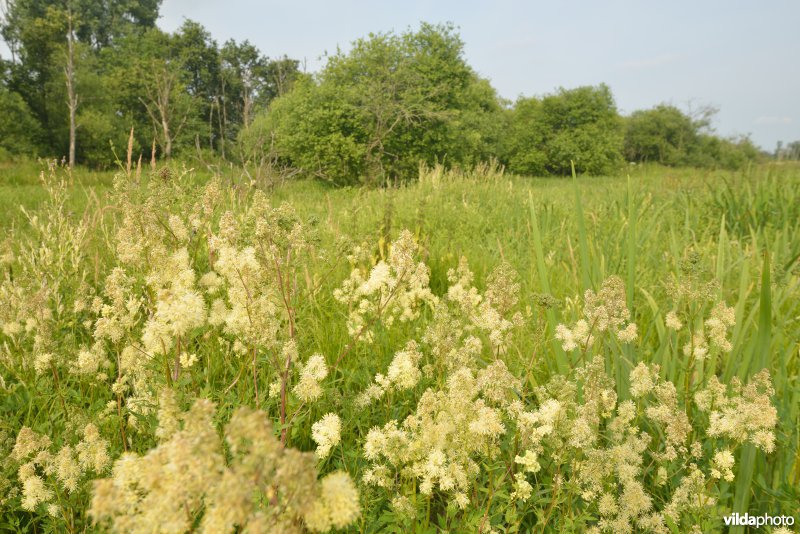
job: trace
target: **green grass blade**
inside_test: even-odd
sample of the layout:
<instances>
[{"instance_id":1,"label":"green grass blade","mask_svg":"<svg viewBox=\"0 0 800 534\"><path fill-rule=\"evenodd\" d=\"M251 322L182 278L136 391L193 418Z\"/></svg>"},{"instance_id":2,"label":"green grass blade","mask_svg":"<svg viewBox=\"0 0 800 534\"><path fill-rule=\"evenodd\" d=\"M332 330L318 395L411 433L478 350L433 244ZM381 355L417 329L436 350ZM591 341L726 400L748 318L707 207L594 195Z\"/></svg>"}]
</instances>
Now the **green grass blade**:
<instances>
[{"instance_id":1,"label":"green grass blade","mask_svg":"<svg viewBox=\"0 0 800 534\"><path fill-rule=\"evenodd\" d=\"M536 265L539 276L540 286L544 293L551 294L551 292L542 244L541 234L533 198L532 192L529 192L529 201L532 233ZM555 356L556 369L560 372L566 372L569 368L569 364L567 360L567 356L558 342L553 338L552 343ZM546 311L548 327L548 337L554 336L557 324L555 313L551 308Z\"/></svg>"},{"instance_id":2,"label":"green grass blade","mask_svg":"<svg viewBox=\"0 0 800 534\"><path fill-rule=\"evenodd\" d=\"M758 323L758 331L756 341L753 346L753 352L748 359L750 364L755 363L755 370L759 370L767 366L771 337L771 323L772 315L769 253L765 250L762 271ZM733 506L733 511L742 514L748 512L757 457L757 450L753 444L745 444L742 449ZM744 527L735 527L729 532L734 533L744 533Z\"/></svg>"},{"instance_id":3,"label":"green grass blade","mask_svg":"<svg viewBox=\"0 0 800 534\"><path fill-rule=\"evenodd\" d=\"M627 240L627 282L626 286L627 292L627 305L633 316L633 304L635 287L636 253L636 210L634 202L633 188L630 176L628 176L628 217Z\"/></svg>"},{"instance_id":4,"label":"green grass blade","mask_svg":"<svg viewBox=\"0 0 800 534\"><path fill-rule=\"evenodd\" d=\"M726 224L725 215L723 212L721 219L718 243L718 248L716 262L716 277L719 283L719 290L720 294L719 296L721 299L724 283L726 260L725 251L728 245L725 224Z\"/></svg>"},{"instance_id":5,"label":"green grass blade","mask_svg":"<svg viewBox=\"0 0 800 534\"><path fill-rule=\"evenodd\" d=\"M627 306L631 313L631 317L635 320L634 309L634 301L636 265L636 208L634 202L633 188L630 176L628 174L627 181L627 247L626 255L627 263L626 296ZM627 400L629 387L628 382L630 367L629 362L633 362L635 353L632 344L622 346L622 351L625 357L616 362L615 368L616 380L618 395L621 400Z\"/></svg>"},{"instance_id":6,"label":"green grass blade","mask_svg":"<svg viewBox=\"0 0 800 534\"><path fill-rule=\"evenodd\" d=\"M578 239L581 281L583 291L592 288L592 283L590 272L590 262L587 236L579 186L578 185L574 162L571 162L573 185L575 200L575 209L578 231Z\"/></svg>"}]
</instances>

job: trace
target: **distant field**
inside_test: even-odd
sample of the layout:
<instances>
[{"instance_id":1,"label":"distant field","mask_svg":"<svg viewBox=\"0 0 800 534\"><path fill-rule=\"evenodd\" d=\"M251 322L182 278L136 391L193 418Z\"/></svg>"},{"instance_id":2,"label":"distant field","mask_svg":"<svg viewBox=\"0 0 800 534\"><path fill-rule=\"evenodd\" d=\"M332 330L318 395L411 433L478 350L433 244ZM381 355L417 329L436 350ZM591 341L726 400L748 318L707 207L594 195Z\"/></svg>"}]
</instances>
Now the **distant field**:
<instances>
[{"instance_id":1,"label":"distant field","mask_svg":"<svg viewBox=\"0 0 800 534\"><path fill-rule=\"evenodd\" d=\"M419 182L391 189L340 189L301 180L269 188L247 182L235 168L218 178L218 196L203 191L212 178L208 171L183 174L179 165L112 197L114 173L77 170L67 180L62 211L49 201L36 165L0 165L0 243L14 252L0 290L0 377L6 393L0 401L0 458L9 454L23 425L51 438L53 456L65 444L85 443L84 424L97 424L109 461L93 470L81 464L80 489L64 493L59 475L31 456L13 455L2 466L0 488L15 488L0 504L0 529L84 529L90 507L101 524L125 530L124 518L146 522L146 497L183 503L176 520L201 525L212 509L188 489L140 489L139 512L120 510L92 493L90 480L113 476L110 466L126 449L137 453L182 446L190 457L217 454L230 471L235 464L228 449L202 452L189 416L175 415L201 398L215 402L214 428L221 429L241 405L262 408L287 446L319 453L309 464L322 476L342 469L358 489L358 510L340 523L355 531L478 532L578 531L620 520L652 532L722 531L722 516L732 511L797 515L800 479L800 262L800 167L758 165L740 173L632 166L627 175L570 179L513 177L491 168L465 173L423 170ZM253 510L267 509L270 520L321 531L338 524L332 510L325 524L316 505L293 496L278 477L252 489ZM701 399L714 380L747 382L764 367L770 371L771 387L761 381L748 395L733 387L706 408ZM164 316L179 292L198 296L184 317L202 307L202 317L183 330ZM17 472L27 461L52 494L25 508L26 490ZM427 265L429 281L411 277L396 254L412 241L414 261ZM506 369L470 394L465 373L478 378L500 360ZM322 353L327 375L313 380L302 373L312 354ZM238 298L271 319L233 320ZM120 335L108 337L96 325L113 307ZM318 423L327 414L338 415L340 430L320 439ZM403 432L401 451L393 450L384 432L392 419ZM592 439L578 447L573 430L585 422ZM300 391L303 379L321 386L318 398ZM730 451L735 459L726 478L720 451ZM133 297L142 306L127 320L124 303ZM31 226L19 206L52 226ZM475 280L453 271L466 258ZM126 351L141 351L140 364L124 364ZM221 298L227 311L214 323L214 301ZM388 264L385 280L370 277L381 262ZM440 452L448 473L431 474ZM640 430L651 439L641 450L634 442ZM539 459L525 474L524 451ZM105 278L120 266L127 282ZM606 379L591 375L594 355ZM461 412L485 417L468 423L457 417ZM96 295L109 309L81 302ZM257 190L265 193L270 208L259 207ZM262 507L273 495L285 508ZM470 335L481 341L477 353L468 348ZM473 285L482 305L464 296ZM260 268L247 267L247 247ZM162 432L167 417L173 417L175 429ZM557 415L548 416L542 408L558 404ZM346 282L367 284L350 294ZM633 400L631 417L625 420L626 400ZM695 470L703 481L688 488ZM297 211L274 210L286 201ZM362 399L372 383L375 399ZM294 361L285 375L278 363ZM125 298L113 300L115 283ZM188 264L174 264L182 250ZM720 431L716 423L740 426ZM774 406L777 425L768 424Z\"/></svg>"}]
</instances>

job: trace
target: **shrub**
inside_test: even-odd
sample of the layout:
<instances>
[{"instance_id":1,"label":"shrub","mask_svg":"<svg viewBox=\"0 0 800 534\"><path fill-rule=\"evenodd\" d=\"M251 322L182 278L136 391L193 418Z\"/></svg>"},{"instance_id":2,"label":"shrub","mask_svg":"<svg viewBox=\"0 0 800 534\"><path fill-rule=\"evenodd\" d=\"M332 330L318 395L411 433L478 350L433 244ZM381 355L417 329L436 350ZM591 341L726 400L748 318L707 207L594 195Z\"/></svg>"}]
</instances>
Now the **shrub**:
<instances>
[{"instance_id":1,"label":"shrub","mask_svg":"<svg viewBox=\"0 0 800 534\"><path fill-rule=\"evenodd\" d=\"M41 148L42 134L41 127L26 103L18 93L10 91L4 86L0 84L0 149L12 155L37 156Z\"/></svg>"},{"instance_id":2,"label":"shrub","mask_svg":"<svg viewBox=\"0 0 800 534\"><path fill-rule=\"evenodd\" d=\"M252 127L257 133L243 132L242 137L246 144L258 139L274 143L278 155L307 174L339 185L361 183L382 184L387 180L407 180L415 177L420 160L432 164L438 161L469 164L487 152L498 132L488 117L500 114L495 91L468 67L463 58L463 44L451 27L422 24L417 32L378 34L356 41L348 54L340 52L330 57L326 66L316 79L307 78L297 83L293 91L273 102L269 110Z\"/></svg>"},{"instance_id":3,"label":"shrub","mask_svg":"<svg viewBox=\"0 0 800 534\"><path fill-rule=\"evenodd\" d=\"M521 174L536 175L552 174L563 175L571 173L571 160L574 164L577 172L593 174L608 174L621 164L622 137L621 124L610 89L604 85L594 87L582 87L570 90L562 89L557 93L540 98L520 98L511 113L508 137L505 142L504 159L507 163L510 171Z\"/></svg>"}]
</instances>

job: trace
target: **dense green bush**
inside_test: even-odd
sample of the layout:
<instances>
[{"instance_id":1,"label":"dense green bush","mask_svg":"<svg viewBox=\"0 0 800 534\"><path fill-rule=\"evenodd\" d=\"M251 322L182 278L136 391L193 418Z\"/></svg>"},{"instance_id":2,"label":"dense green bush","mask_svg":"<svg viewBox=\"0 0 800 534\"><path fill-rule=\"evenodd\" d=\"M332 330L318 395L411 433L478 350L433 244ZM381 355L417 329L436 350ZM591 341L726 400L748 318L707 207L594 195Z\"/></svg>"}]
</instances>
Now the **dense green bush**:
<instances>
[{"instance_id":1,"label":"dense green bush","mask_svg":"<svg viewBox=\"0 0 800 534\"><path fill-rule=\"evenodd\" d=\"M627 160L639 162L657 162L664 165L684 165L688 163L690 153L697 145L699 141L698 126L690 117L674 106L663 104L650 109L635 111L626 121L624 154Z\"/></svg>"},{"instance_id":2,"label":"dense green bush","mask_svg":"<svg viewBox=\"0 0 800 534\"><path fill-rule=\"evenodd\" d=\"M716 167L728 169L739 169L744 167L749 163L757 161L761 157L759 150L748 137L721 138L713 135L701 135L697 152L689 160L689 165L700 167Z\"/></svg>"},{"instance_id":3,"label":"dense green bush","mask_svg":"<svg viewBox=\"0 0 800 534\"><path fill-rule=\"evenodd\" d=\"M595 87L588 86L570 90L560 89L557 93L540 98L520 98L511 112L509 130L504 146L504 156L511 171L522 174L536 175L551 174L568 174L574 161L576 171L594 174L610 174L621 162L622 135L621 122L610 90L605 84Z\"/></svg>"},{"instance_id":4,"label":"dense green bush","mask_svg":"<svg viewBox=\"0 0 800 534\"><path fill-rule=\"evenodd\" d=\"M298 81L292 92L274 102L269 112L256 117L251 127L242 132L240 139L248 152L253 150L259 145L269 144L287 163L304 170L309 175L339 183L346 183L351 178L364 174L365 140L358 131L355 110L342 105L338 100L336 88L330 85L318 85L311 79L305 77Z\"/></svg>"},{"instance_id":5,"label":"dense green bush","mask_svg":"<svg viewBox=\"0 0 800 534\"><path fill-rule=\"evenodd\" d=\"M759 151L747 137L724 139L712 134L710 128L710 121L715 110L708 110L699 118L693 118L674 106L662 104L651 109L636 111L626 119L624 156L627 160L635 162L656 162L663 165L676 166L718 167L732 169L739 168L759 158Z\"/></svg>"},{"instance_id":6,"label":"dense green bush","mask_svg":"<svg viewBox=\"0 0 800 534\"><path fill-rule=\"evenodd\" d=\"M77 148L80 152L84 162L94 168L106 168L111 167L114 150L120 158L124 158L128 140L128 135L124 121L120 118L113 114L107 114L95 109L87 109L80 114L81 135L77 137ZM140 154L139 143L134 144L134 154Z\"/></svg>"},{"instance_id":7,"label":"dense green bush","mask_svg":"<svg viewBox=\"0 0 800 534\"><path fill-rule=\"evenodd\" d=\"M24 100L16 93L9 91L0 84L0 154L4 153L12 155L36 155L40 148L42 132L40 127Z\"/></svg>"},{"instance_id":8,"label":"dense green bush","mask_svg":"<svg viewBox=\"0 0 800 534\"><path fill-rule=\"evenodd\" d=\"M241 135L245 144L260 140L273 143L278 156L305 173L340 185L358 183L380 184L387 180L401 180L415 176L420 161L432 163L438 160L466 165L491 155L499 133L498 122L500 106L493 88L473 72L463 59L463 43L450 26L422 24L417 32L375 34L355 42L351 52L333 54L319 76L298 82L294 91L276 100L266 114L257 118L251 130Z\"/></svg>"}]
</instances>

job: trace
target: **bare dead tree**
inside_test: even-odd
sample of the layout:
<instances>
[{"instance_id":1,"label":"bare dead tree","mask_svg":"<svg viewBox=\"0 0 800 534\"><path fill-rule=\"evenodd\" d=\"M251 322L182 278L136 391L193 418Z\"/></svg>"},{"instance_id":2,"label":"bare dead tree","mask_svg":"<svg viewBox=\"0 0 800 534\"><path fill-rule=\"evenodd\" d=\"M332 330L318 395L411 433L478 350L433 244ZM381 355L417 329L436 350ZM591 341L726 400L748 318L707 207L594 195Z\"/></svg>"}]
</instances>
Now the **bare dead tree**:
<instances>
[{"instance_id":1,"label":"bare dead tree","mask_svg":"<svg viewBox=\"0 0 800 534\"><path fill-rule=\"evenodd\" d=\"M251 124L251 114L253 106L253 74L249 68L244 68L241 75L242 81L242 107L243 125L245 129Z\"/></svg>"},{"instance_id":2,"label":"bare dead tree","mask_svg":"<svg viewBox=\"0 0 800 534\"><path fill-rule=\"evenodd\" d=\"M146 86L146 98L140 98L156 130L160 132L162 139L164 156L167 160L171 158L173 141L179 136L189 117L188 110L181 110L173 95L179 85L178 73L165 62L158 66L154 65L152 83Z\"/></svg>"},{"instance_id":3,"label":"bare dead tree","mask_svg":"<svg viewBox=\"0 0 800 534\"><path fill-rule=\"evenodd\" d=\"M217 108L218 130L220 134L220 139L219 144L222 160L226 159L225 147L227 123L227 118L225 108L224 83L223 81L222 87L223 93L221 97L219 96L215 97L214 104Z\"/></svg>"}]
</instances>

